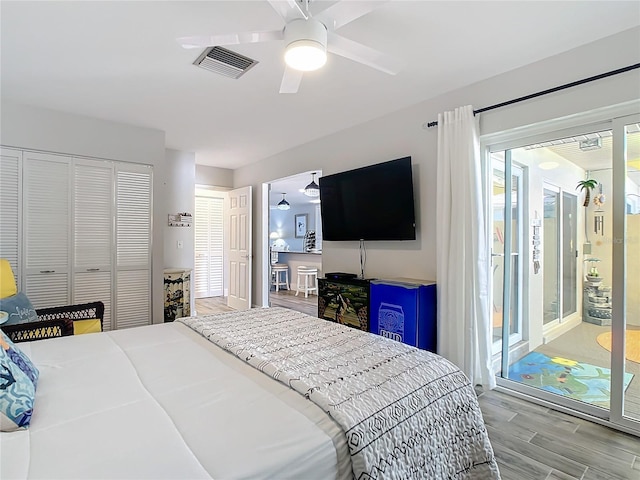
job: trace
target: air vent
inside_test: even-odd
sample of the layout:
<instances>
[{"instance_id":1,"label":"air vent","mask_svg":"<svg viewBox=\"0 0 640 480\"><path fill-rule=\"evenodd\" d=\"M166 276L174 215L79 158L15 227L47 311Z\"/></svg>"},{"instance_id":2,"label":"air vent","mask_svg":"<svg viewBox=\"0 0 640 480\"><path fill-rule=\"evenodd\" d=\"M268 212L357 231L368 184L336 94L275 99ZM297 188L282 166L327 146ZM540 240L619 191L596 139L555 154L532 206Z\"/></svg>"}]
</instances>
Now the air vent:
<instances>
[{"instance_id":1,"label":"air vent","mask_svg":"<svg viewBox=\"0 0 640 480\"><path fill-rule=\"evenodd\" d=\"M206 49L193 64L195 65L218 74L236 79L242 76L248 70L258 63L257 61L241 55L237 53L218 46L214 46Z\"/></svg>"}]
</instances>

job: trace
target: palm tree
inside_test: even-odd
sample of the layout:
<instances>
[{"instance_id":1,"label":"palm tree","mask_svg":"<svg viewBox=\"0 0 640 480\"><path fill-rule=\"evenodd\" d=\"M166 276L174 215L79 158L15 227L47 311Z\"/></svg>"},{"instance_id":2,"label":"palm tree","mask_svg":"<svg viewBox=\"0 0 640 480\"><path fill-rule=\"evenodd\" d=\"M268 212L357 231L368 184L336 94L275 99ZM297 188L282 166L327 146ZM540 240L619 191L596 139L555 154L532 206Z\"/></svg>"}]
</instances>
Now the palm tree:
<instances>
[{"instance_id":1,"label":"palm tree","mask_svg":"<svg viewBox=\"0 0 640 480\"><path fill-rule=\"evenodd\" d=\"M580 188L582 192L582 190L586 190L584 203L583 204L584 207L588 207L590 200L590 196L591 190L595 188L598 183L595 179L588 179L584 180L578 182L576 189Z\"/></svg>"}]
</instances>

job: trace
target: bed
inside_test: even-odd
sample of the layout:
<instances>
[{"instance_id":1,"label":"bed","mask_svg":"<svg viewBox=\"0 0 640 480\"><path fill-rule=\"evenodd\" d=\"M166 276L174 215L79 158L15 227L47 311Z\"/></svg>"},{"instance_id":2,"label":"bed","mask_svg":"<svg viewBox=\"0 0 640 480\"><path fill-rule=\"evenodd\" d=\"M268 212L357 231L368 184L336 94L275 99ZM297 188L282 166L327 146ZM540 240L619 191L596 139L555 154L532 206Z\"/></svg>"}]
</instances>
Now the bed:
<instances>
[{"instance_id":1,"label":"bed","mask_svg":"<svg viewBox=\"0 0 640 480\"><path fill-rule=\"evenodd\" d=\"M22 343L18 345L40 370L30 428L0 434L0 478L12 478L181 478L264 478L285 479L452 478L497 479L499 474L475 394L465 375L442 357L377 336L280 307L181 319L175 322L123 330Z\"/></svg>"}]
</instances>

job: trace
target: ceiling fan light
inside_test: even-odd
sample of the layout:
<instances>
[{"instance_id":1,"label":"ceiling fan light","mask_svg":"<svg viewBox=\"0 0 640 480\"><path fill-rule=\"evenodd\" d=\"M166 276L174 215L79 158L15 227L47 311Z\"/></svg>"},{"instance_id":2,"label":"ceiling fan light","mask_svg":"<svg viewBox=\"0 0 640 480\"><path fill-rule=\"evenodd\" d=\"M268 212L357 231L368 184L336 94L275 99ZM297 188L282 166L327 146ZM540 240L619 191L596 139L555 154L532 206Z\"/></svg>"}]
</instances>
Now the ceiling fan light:
<instances>
[{"instance_id":1,"label":"ceiling fan light","mask_svg":"<svg viewBox=\"0 0 640 480\"><path fill-rule=\"evenodd\" d=\"M296 70L303 71L313 71L318 69L325 65L327 57L325 49L323 45L312 40L296 40L288 45L285 52L285 61L288 66Z\"/></svg>"},{"instance_id":2,"label":"ceiling fan light","mask_svg":"<svg viewBox=\"0 0 640 480\"><path fill-rule=\"evenodd\" d=\"M284 56L286 64L291 68L302 71L312 71L321 68L326 62L327 56L326 52L327 38L327 31L325 26L319 21L312 19L297 19L288 23L285 27L284 34L286 47Z\"/></svg>"}]
</instances>

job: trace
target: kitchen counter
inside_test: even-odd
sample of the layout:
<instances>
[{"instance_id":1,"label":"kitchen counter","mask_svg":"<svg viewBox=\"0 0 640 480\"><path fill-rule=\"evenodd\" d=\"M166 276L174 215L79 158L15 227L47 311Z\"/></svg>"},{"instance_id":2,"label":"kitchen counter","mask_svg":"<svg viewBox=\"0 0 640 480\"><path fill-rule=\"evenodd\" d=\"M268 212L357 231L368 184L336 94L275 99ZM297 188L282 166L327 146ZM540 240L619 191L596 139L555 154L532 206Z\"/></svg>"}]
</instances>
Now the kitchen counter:
<instances>
[{"instance_id":1,"label":"kitchen counter","mask_svg":"<svg viewBox=\"0 0 640 480\"><path fill-rule=\"evenodd\" d=\"M322 276L322 256L321 252L316 253L314 252L290 252L278 252L278 263L286 263L289 268L289 276L292 289L295 290L297 282L297 270L298 266L303 266L314 267L318 269L318 278Z\"/></svg>"},{"instance_id":2,"label":"kitchen counter","mask_svg":"<svg viewBox=\"0 0 640 480\"><path fill-rule=\"evenodd\" d=\"M316 252L312 251L311 252L293 251L281 251L273 250L276 252L280 255L285 254L292 254L311 255L322 255L321 251Z\"/></svg>"}]
</instances>

